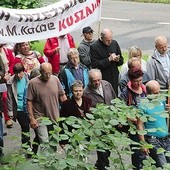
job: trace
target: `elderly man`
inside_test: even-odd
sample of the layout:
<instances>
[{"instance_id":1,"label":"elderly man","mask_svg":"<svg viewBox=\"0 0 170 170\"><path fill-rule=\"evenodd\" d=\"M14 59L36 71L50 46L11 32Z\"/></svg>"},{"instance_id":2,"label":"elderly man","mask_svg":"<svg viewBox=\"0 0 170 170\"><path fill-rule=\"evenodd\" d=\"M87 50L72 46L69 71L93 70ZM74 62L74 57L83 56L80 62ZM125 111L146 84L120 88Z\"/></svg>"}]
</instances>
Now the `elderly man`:
<instances>
[{"instance_id":1,"label":"elderly man","mask_svg":"<svg viewBox=\"0 0 170 170\"><path fill-rule=\"evenodd\" d=\"M93 32L94 32L92 28L89 26L85 27L84 27L82 31L84 39L80 42L80 44L78 48L78 50L80 54L80 59L81 63L85 65L90 69L91 65L90 52L90 46L94 41L93 36Z\"/></svg>"},{"instance_id":2,"label":"elderly man","mask_svg":"<svg viewBox=\"0 0 170 170\"><path fill-rule=\"evenodd\" d=\"M91 69L89 72L89 85L85 88L84 93L84 95L92 100L92 106L95 107L99 103L111 104L111 100L112 100L117 97L113 89L111 84L108 82L104 80L102 80L102 75L100 70L98 69ZM108 166L107 167L109 166L109 162L108 158L110 155L110 151L107 151L103 152L97 151L98 161L97 159L96 165L97 169L99 170L103 170L107 169L104 167Z\"/></svg>"},{"instance_id":3,"label":"elderly man","mask_svg":"<svg viewBox=\"0 0 170 170\"><path fill-rule=\"evenodd\" d=\"M76 48L72 48L68 51L67 55L68 59L68 63L66 65L61 71L59 76L65 91L68 96L71 97L72 95L71 86L75 80L81 80L83 82L84 86L85 87L86 87L89 81L88 74L88 68L84 65L80 63L79 54L78 50Z\"/></svg>"},{"instance_id":4,"label":"elderly man","mask_svg":"<svg viewBox=\"0 0 170 170\"><path fill-rule=\"evenodd\" d=\"M143 112L143 114L147 116L148 117L153 117L151 118L155 120L150 120L148 119L147 121L143 123L140 119L138 123L138 128L139 130L143 130L143 126L144 124L144 129L147 130L147 135L146 133L145 137L142 135L140 135L140 140L146 140L146 142L153 145L153 148L149 150L149 152L145 149L146 152L155 160L157 168L158 167L162 167L163 169L163 165L166 163L170 163L170 157L166 156L166 152L170 152L170 139L168 133L168 127L166 123L166 119L164 116L160 116L165 112L166 106L166 99L162 101L159 101L152 109L149 104L148 107L146 103L144 104L146 105L142 105L142 102L140 107ZM160 90L160 86L158 82L154 80L150 80L146 85L146 89L148 94L158 94ZM163 150L165 151L161 153L157 153L157 151L161 148L165 149Z\"/></svg>"},{"instance_id":5,"label":"elderly man","mask_svg":"<svg viewBox=\"0 0 170 170\"><path fill-rule=\"evenodd\" d=\"M51 125L46 126L41 124L41 118L43 117L47 117L52 121L56 121L56 120L59 116L59 99L61 103L67 99L65 93L59 80L56 76L52 75L52 67L50 63L42 63L40 67L40 71L41 75L30 80L30 82L28 86L27 97L27 104L30 121L30 126L34 129L35 129L36 133L39 137L40 143L48 143L49 139L48 132L53 129L53 126Z\"/></svg>"},{"instance_id":6,"label":"elderly man","mask_svg":"<svg viewBox=\"0 0 170 170\"><path fill-rule=\"evenodd\" d=\"M169 83L168 81L170 77L170 49L168 49L168 42L166 37L162 36L157 36L155 40L155 49L151 56L150 57L147 62L147 72L150 78L159 82L161 90L162 89L166 89L169 87Z\"/></svg>"},{"instance_id":7,"label":"elderly man","mask_svg":"<svg viewBox=\"0 0 170 170\"><path fill-rule=\"evenodd\" d=\"M123 59L119 45L117 42L118 41L113 40L113 34L111 30L106 28L101 33L101 37L92 44L90 50L91 60L91 64L92 68L97 68L101 70L102 75L103 79L111 83L112 86L117 96L118 92L118 79L119 75L118 66L122 65L123 63Z\"/></svg>"},{"instance_id":8,"label":"elderly man","mask_svg":"<svg viewBox=\"0 0 170 170\"><path fill-rule=\"evenodd\" d=\"M142 60L136 57L133 57L129 59L128 62L128 69L136 69L134 68L138 69L142 69L141 61ZM121 93L125 87L126 87L128 82L129 82L128 72L126 72L124 76L120 79L119 86ZM148 72L141 70L143 71L142 82L144 84L146 84L150 79L150 78L147 73Z\"/></svg>"}]
</instances>

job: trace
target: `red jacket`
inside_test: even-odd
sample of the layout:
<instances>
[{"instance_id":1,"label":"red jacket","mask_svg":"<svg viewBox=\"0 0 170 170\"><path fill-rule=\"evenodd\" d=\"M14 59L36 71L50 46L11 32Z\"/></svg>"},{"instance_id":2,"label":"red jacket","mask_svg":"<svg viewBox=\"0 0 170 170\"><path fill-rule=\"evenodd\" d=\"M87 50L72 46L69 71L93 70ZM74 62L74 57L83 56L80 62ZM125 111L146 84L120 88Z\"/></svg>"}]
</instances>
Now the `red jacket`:
<instances>
[{"instance_id":1,"label":"red jacket","mask_svg":"<svg viewBox=\"0 0 170 170\"><path fill-rule=\"evenodd\" d=\"M47 39L44 49L44 53L48 59L48 62L51 63L53 71L53 73L57 73L58 74L60 70L59 64L60 62L60 54L55 52L56 47L60 46L59 45L59 42L57 37L53 37L55 38L51 38ZM70 34L66 34L69 44L70 48L75 48L75 43L73 38Z\"/></svg>"},{"instance_id":2,"label":"red jacket","mask_svg":"<svg viewBox=\"0 0 170 170\"><path fill-rule=\"evenodd\" d=\"M9 71L7 72L11 73L12 76L14 74L13 69L13 68L15 64L15 58L12 52L13 51L7 48L3 48L4 51L6 55L8 61L9 61L8 65L9 63Z\"/></svg>"}]
</instances>

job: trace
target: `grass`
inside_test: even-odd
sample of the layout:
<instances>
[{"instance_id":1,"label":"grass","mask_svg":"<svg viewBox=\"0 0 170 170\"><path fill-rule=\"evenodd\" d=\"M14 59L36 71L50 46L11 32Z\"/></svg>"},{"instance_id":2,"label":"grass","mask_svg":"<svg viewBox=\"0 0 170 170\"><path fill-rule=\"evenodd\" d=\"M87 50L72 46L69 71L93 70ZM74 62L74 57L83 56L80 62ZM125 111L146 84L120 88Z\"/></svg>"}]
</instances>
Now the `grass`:
<instances>
[{"instance_id":1,"label":"grass","mask_svg":"<svg viewBox=\"0 0 170 170\"><path fill-rule=\"evenodd\" d=\"M31 46L32 50L33 50L40 52L43 56L43 51L45 43L45 40L40 40L42 41L35 41L31 42Z\"/></svg>"},{"instance_id":2,"label":"grass","mask_svg":"<svg viewBox=\"0 0 170 170\"><path fill-rule=\"evenodd\" d=\"M122 55L124 59L124 64L128 59L128 53L126 52L122 52ZM143 58L146 62L147 60L149 56L150 55L146 55L146 54L142 56L142 60Z\"/></svg>"},{"instance_id":3,"label":"grass","mask_svg":"<svg viewBox=\"0 0 170 170\"><path fill-rule=\"evenodd\" d=\"M31 42L32 51L33 50L35 50L39 52L43 55L43 51L45 43L45 40L41 40L43 41L37 41ZM123 51L122 50L122 54L124 59L124 64L128 59L128 53ZM142 58L146 61L147 60L149 56L147 55L143 55L143 57Z\"/></svg>"},{"instance_id":4,"label":"grass","mask_svg":"<svg viewBox=\"0 0 170 170\"><path fill-rule=\"evenodd\" d=\"M120 1L124 1L137 2L150 3L157 3L170 4L170 0L122 0Z\"/></svg>"}]
</instances>

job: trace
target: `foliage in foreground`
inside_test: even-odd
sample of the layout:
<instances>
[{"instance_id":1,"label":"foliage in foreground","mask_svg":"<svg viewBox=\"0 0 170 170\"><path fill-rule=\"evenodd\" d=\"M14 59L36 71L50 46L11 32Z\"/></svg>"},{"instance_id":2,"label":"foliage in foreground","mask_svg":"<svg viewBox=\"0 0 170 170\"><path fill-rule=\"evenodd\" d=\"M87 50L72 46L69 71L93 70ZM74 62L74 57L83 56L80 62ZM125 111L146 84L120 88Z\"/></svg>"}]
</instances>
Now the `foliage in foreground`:
<instances>
[{"instance_id":1,"label":"foliage in foreground","mask_svg":"<svg viewBox=\"0 0 170 170\"><path fill-rule=\"evenodd\" d=\"M58 0L52 0L48 1L44 0L1 0L0 3L0 7L3 7L17 9L31 9L41 7L51 3L51 4L60 1Z\"/></svg>"},{"instance_id":2,"label":"foliage in foreground","mask_svg":"<svg viewBox=\"0 0 170 170\"><path fill-rule=\"evenodd\" d=\"M42 0L1 0L0 2L0 6L8 8L19 9L27 9L34 8L42 6L41 1Z\"/></svg>"},{"instance_id":3,"label":"foliage in foreground","mask_svg":"<svg viewBox=\"0 0 170 170\"><path fill-rule=\"evenodd\" d=\"M75 117L63 118L56 122L54 126L54 131L50 131L51 137L54 139L47 145L40 145L46 148L45 152L41 152L36 156L33 155L33 159L25 159L25 151L20 151L16 152L8 157L3 159L1 167L2 170L11 170L20 169L24 170L29 169L34 169L38 170L41 169L50 170L54 169L61 170L94 170L94 163L91 159L91 153L95 153L97 149L98 151L111 150L110 163L110 167L108 167L108 170L128 170L132 169L131 163L127 161L132 153L129 148L129 144L137 144L137 146L147 148L152 148L152 146L146 143L135 143L131 141L126 133L120 133L117 127L129 125L129 133L133 134L137 133L141 134L145 134L148 132L144 131L137 132L136 127L132 123L127 121L127 117L130 118L140 117L144 121L146 121L146 116L139 114L139 110L133 107L126 106L123 102L118 99L112 101L113 105L109 106L100 103L97 107L92 109L92 114L87 113L87 119L79 119ZM67 139L70 144L66 144L62 154L58 152L53 153L50 146L57 146L59 142ZM149 156L148 159L144 161L144 170L153 170L160 169L153 166L154 162ZM42 123L49 126L52 122L47 118L43 118ZM156 103L156 99L153 99L153 104L147 103L147 100L144 100L145 104L152 108ZM64 121L62 125L64 129L64 133L60 133L62 128L58 124ZM164 170L170 169L170 165L166 164ZM72 132L67 129L71 126L73 127ZM26 152L30 154L34 154L31 152ZM160 148L160 152L164 152ZM162 100L162 97L157 99Z\"/></svg>"}]
</instances>

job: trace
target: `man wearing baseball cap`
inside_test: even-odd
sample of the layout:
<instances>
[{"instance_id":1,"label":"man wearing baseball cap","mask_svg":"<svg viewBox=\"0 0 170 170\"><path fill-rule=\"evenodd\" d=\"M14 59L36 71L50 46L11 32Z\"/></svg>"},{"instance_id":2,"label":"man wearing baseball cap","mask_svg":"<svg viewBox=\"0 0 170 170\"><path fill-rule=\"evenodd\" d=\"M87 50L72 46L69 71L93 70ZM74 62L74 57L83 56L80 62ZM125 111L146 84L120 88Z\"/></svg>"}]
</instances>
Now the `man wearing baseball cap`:
<instances>
[{"instance_id":1,"label":"man wearing baseball cap","mask_svg":"<svg viewBox=\"0 0 170 170\"><path fill-rule=\"evenodd\" d=\"M89 26L85 27L84 27L82 31L82 35L84 38L80 43L78 49L80 57L80 59L81 63L85 65L90 69L91 64L90 53L90 46L94 41L93 36L93 32L94 32L92 28Z\"/></svg>"}]
</instances>

